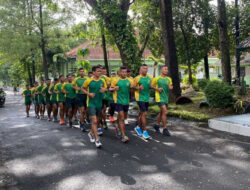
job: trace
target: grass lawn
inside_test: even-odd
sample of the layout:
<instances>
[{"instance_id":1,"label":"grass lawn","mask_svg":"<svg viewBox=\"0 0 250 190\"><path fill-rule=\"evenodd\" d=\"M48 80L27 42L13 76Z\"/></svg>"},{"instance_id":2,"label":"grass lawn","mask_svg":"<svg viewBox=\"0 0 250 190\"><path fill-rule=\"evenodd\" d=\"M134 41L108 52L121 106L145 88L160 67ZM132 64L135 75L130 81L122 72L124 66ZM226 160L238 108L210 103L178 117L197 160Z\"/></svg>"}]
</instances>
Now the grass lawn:
<instances>
[{"instance_id":1,"label":"grass lawn","mask_svg":"<svg viewBox=\"0 0 250 190\"><path fill-rule=\"evenodd\" d=\"M182 96L187 96L191 98L194 103L183 105L177 105L173 103L169 103L168 115L171 116L189 120L198 121L202 121L206 122L209 119L217 117L227 116L235 114L232 109L228 109L208 108L199 108L200 102L205 99L204 93L202 92L196 92L191 95L185 95L185 94ZM159 113L160 108L156 105L151 105L149 108L149 115L153 116Z\"/></svg>"}]
</instances>

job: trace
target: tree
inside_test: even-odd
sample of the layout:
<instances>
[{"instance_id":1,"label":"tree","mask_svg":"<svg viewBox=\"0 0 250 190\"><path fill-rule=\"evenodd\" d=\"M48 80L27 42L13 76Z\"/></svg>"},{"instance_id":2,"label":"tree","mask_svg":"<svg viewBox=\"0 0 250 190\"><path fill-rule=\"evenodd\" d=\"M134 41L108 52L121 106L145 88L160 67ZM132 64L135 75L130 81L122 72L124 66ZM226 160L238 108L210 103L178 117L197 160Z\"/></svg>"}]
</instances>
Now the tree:
<instances>
[{"instance_id":1,"label":"tree","mask_svg":"<svg viewBox=\"0 0 250 190\"><path fill-rule=\"evenodd\" d=\"M89 4L93 9L100 20L103 20L105 27L112 36L116 45L119 50L121 58L123 65L130 67L137 74L141 63L141 56L143 53L146 46L143 44L141 49L140 49L135 37L135 32L130 18L128 14L129 9L133 2L134 1L126 0L119 1L117 0L111 1L99 0L101 1L93 0L82 0Z\"/></svg>"},{"instance_id":2,"label":"tree","mask_svg":"<svg viewBox=\"0 0 250 190\"><path fill-rule=\"evenodd\" d=\"M180 82L179 75L177 58L175 41L173 25L172 8L172 1L170 0L160 0L161 20L162 24L162 28L164 47L164 51L165 61L166 65L168 65L170 72L170 76L172 77L173 81L173 88L174 86L173 92L176 98L180 96L181 95Z\"/></svg>"},{"instance_id":3,"label":"tree","mask_svg":"<svg viewBox=\"0 0 250 190\"><path fill-rule=\"evenodd\" d=\"M229 44L229 40L227 28L227 23L226 10L225 1L223 0L217 0L218 6L218 20L219 38L219 42L221 54L221 61L222 71L223 81L229 84L231 84L231 68L230 61Z\"/></svg>"}]
</instances>

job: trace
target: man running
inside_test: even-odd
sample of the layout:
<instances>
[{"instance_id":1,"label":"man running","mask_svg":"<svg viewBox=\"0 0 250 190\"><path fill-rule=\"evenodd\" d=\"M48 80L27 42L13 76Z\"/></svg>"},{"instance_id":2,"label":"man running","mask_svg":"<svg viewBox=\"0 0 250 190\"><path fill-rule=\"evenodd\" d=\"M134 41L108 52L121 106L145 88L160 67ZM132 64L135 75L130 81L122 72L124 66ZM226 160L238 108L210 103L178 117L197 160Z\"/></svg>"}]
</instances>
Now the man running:
<instances>
[{"instance_id":1,"label":"man running","mask_svg":"<svg viewBox=\"0 0 250 190\"><path fill-rule=\"evenodd\" d=\"M139 106L140 111L139 113L138 126L136 126L134 130L136 131L138 135L143 137L145 139L149 139L150 137L146 129L147 121L146 119L147 115L148 107L149 105L150 91L152 79L153 79L152 76L147 75L148 70L148 66L145 64L143 64L140 68L140 75L135 78L134 83L135 94L135 98Z\"/></svg>"},{"instance_id":2,"label":"man running","mask_svg":"<svg viewBox=\"0 0 250 190\"><path fill-rule=\"evenodd\" d=\"M58 82L58 79L56 78L55 77L53 83L50 87L49 90L50 96L51 94L50 100L52 105L53 117L53 122L57 122L58 108L57 95L55 91L55 86Z\"/></svg>"},{"instance_id":3,"label":"man running","mask_svg":"<svg viewBox=\"0 0 250 190\"><path fill-rule=\"evenodd\" d=\"M118 124L118 128L117 128L115 129L116 131L117 137L119 133L118 130L119 129L120 130L122 137L121 136L121 141L125 143L125 142L129 141L129 138L126 136L125 131L125 124L124 122L125 118L125 114L128 112L129 106L130 88L133 88L133 83L127 77L127 68L125 67L121 67L120 70L120 78L117 78L113 81L112 82L110 90L113 91L114 91L114 100L116 104L116 110L118 113L118 119L117 117Z\"/></svg>"},{"instance_id":4,"label":"man running","mask_svg":"<svg viewBox=\"0 0 250 190\"><path fill-rule=\"evenodd\" d=\"M72 79L72 75L70 74L67 75L68 82L63 84L62 87L62 91L65 95L66 97L66 101L65 99L66 106L68 110L68 115L69 127L73 127L72 119L73 117L74 112L73 112L76 105L75 101L76 95L74 87L73 89Z\"/></svg>"},{"instance_id":5,"label":"man running","mask_svg":"<svg viewBox=\"0 0 250 190\"><path fill-rule=\"evenodd\" d=\"M30 88L30 86L28 85L26 85L26 90L23 91L22 94L24 97L26 109L26 116L29 117L30 106L32 102L32 94Z\"/></svg>"},{"instance_id":6,"label":"man running","mask_svg":"<svg viewBox=\"0 0 250 190\"><path fill-rule=\"evenodd\" d=\"M130 69L127 69L127 78L131 81L129 82L133 83L134 79L132 76L132 73ZM132 102L132 101L134 97L133 98L134 94L134 90L132 87L130 90L130 102ZM125 121L124 121L127 126L129 124L128 119L128 113L125 113Z\"/></svg>"},{"instance_id":7,"label":"man running","mask_svg":"<svg viewBox=\"0 0 250 190\"><path fill-rule=\"evenodd\" d=\"M65 107L65 95L62 91L62 86L64 83L64 77L65 76L61 75L59 77L59 83L56 84L54 89L57 94L57 100L60 110L60 120L59 124L62 125L66 124L64 118L66 108Z\"/></svg>"},{"instance_id":8,"label":"man running","mask_svg":"<svg viewBox=\"0 0 250 190\"><path fill-rule=\"evenodd\" d=\"M101 116L102 112L102 103L103 93L107 91L107 86L106 82L102 79L100 78L102 74L102 70L103 69L98 66L94 66L92 67L93 77L85 81L83 85L82 90L87 96L87 105L92 122L91 130L88 135L90 139L90 142L95 143L96 147L98 148L102 146L102 144L98 135L98 131L97 127L100 123Z\"/></svg>"},{"instance_id":9,"label":"man running","mask_svg":"<svg viewBox=\"0 0 250 190\"><path fill-rule=\"evenodd\" d=\"M36 90L38 86L38 82L36 82L35 81L34 86L31 91L32 93L32 94L34 101L33 101L35 109L35 114L37 119L39 119L39 105L38 98L38 94Z\"/></svg>"},{"instance_id":10,"label":"man running","mask_svg":"<svg viewBox=\"0 0 250 190\"><path fill-rule=\"evenodd\" d=\"M115 122L114 116L116 105L113 98L113 92L109 91L110 95L110 99L109 101L110 107L109 112L110 116L109 118L110 122ZM116 73L112 73L111 75L111 79L110 81L112 85L112 81L117 78Z\"/></svg>"},{"instance_id":11,"label":"man running","mask_svg":"<svg viewBox=\"0 0 250 190\"><path fill-rule=\"evenodd\" d=\"M46 85L42 90L42 94L44 95L46 104L47 112L47 118L48 116L47 120L50 121L51 121L51 120L52 104L50 98L51 94L49 93L49 89L51 85L51 79L47 79L46 81Z\"/></svg>"},{"instance_id":12,"label":"man running","mask_svg":"<svg viewBox=\"0 0 250 190\"><path fill-rule=\"evenodd\" d=\"M84 124L86 108L87 108L86 102L87 100L87 95L82 92L81 88L86 80L87 80L87 77L85 77L84 69L82 68L80 68L78 72L79 72L79 77L78 77L74 80L72 84L73 84L73 88L75 89L76 93L76 102L80 110L80 120L79 122L80 128L83 132L86 131L86 128Z\"/></svg>"},{"instance_id":13,"label":"man running","mask_svg":"<svg viewBox=\"0 0 250 190\"><path fill-rule=\"evenodd\" d=\"M36 88L36 91L38 95L39 110L40 112L40 119L44 119L45 106L46 105L45 100L45 99L42 93L42 89L45 87L44 82L44 81L45 80L41 79L40 84L41 85Z\"/></svg>"},{"instance_id":14,"label":"man running","mask_svg":"<svg viewBox=\"0 0 250 190\"><path fill-rule=\"evenodd\" d=\"M103 92L102 108L102 118L101 122L102 126L104 129L108 129L106 121L106 111L109 106L109 92L105 92L104 94ZM106 83L108 88L109 88L110 84L110 78L107 76L107 72L106 68L102 67L102 74L101 78L105 80ZM98 134L101 135L102 133L102 129L100 126L98 129Z\"/></svg>"},{"instance_id":15,"label":"man running","mask_svg":"<svg viewBox=\"0 0 250 190\"><path fill-rule=\"evenodd\" d=\"M167 66L163 66L161 69L161 76L159 76L153 79L152 86L155 91L155 97L156 101L160 108L160 112L158 115L156 124L154 127L154 128L158 133L160 130L160 124L162 121L163 127L163 135L167 136L171 136L170 132L168 131L167 124L167 108L169 100L169 90L173 89L172 83L172 79L166 75L168 75L168 68Z\"/></svg>"}]
</instances>

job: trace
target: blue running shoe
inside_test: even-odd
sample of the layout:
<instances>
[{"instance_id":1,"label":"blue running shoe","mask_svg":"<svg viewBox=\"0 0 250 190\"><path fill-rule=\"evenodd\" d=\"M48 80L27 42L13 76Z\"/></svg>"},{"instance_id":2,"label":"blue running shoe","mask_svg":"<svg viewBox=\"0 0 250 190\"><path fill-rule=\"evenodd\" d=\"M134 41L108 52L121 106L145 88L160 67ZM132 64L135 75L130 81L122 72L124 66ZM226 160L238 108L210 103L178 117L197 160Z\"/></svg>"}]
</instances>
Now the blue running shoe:
<instances>
[{"instance_id":1,"label":"blue running shoe","mask_svg":"<svg viewBox=\"0 0 250 190\"><path fill-rule=\"evenodd\" d=\"M156 132L160 132L160 126L159 125L155 125L154 128Z\"/></svg>"},{"instance_id":2,"label":"blue running shoe","mask_svg":"<svg viewBox=\"0 0 250 190\"><path fill-rule=\"evenodd\" d=\"M171 136L171 135L167 128L166 128L164 129L163 130L163 135L166 136Z\"/></svg>"},{"instance_id":3,"label":"blue running shoe","mask_svg":"<svg viewBox=\"0 0 250 190\"><path fill-rule=\"evenodd\" d=\"M144 139L150 139L151 137L148 133L147 131L144 131L142 136L143 136Z\"/></svg>"},{"instance_id":4,"label":"blue running shoe","mask_svg":"<svg viewBox=\"0 0 250 190\"><path fill-rule=\"evenodd\" d=\"M103 133L102 128L98 128L98 134L100 137Z\"/></svg>"},{"instance_id":5,"label":"blue running shoe","mask_svg":"<svg viewBox=\"0 0 250 190\"><path fill-rule=\"evenodd\" d=\"M143 133L140 127L138 126L137 125L134 129L138 135L138 136L142 136L143 134Z\"/></svg>"},{"instance_id":6,"label":"blue running shoe","mask_svg":"<svg viewBox=\"0 0 250 190\"><path fill-rule=\"evenodd\" d=\"M80 122L80 129L82 132L86 132L86 128L85 125Z\"/></svg>"},{"instance_id":7,"label":"blue running shoe","mask_svg":"<svg viewBox=\"0 0 250 190\"><path fill-rule=\"evenodd\" d=\"M125 143L129 141L129 138L126 136L122 136L121 140L124 144Z\"/></svg>"}]
</instances>

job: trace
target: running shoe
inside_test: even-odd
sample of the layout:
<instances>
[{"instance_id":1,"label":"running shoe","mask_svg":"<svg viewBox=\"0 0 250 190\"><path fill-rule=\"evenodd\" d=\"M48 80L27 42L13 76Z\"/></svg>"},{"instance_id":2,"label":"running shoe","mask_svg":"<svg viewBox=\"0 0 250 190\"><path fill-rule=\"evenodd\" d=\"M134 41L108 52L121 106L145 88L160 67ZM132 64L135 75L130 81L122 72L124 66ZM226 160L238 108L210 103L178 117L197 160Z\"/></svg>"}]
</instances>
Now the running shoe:
<instances>
[{"instance_id":1,"label":"running shoe","mask_svg":"<svg viewBox=\"0 0 250 190\"><path fill-rule=\"evenodd\" d=\"M125 119L124 121L125 125L128 125L129 124L128 119Z\"/></svg>"},{"instance_id":2,"label":"running shoe","mask_svg":"<svg viewBox=\"0 0 250 190\"><path fill-rule=\"evenodd\" d=\"M60 120L59 124L61 125L65 125L65 121L64 120Z\"/></svg>"},{"instance_id":3,"label":"running shoe","mask_svg":"<svg viewBox=\"0 0 250 190\"><path fill-rule=\"evenodd\" d=\"M124 144L125 143L129 141L129 138L126 136L122 136L121 140Z\"/></svg>"},{"instance_id":4,"label":"running shoe","mask_svg":"<svg viewBox=\"0 0 250 190\"><path fill-rule=\"evenodd\" d=\"M86 128L85 125L80 122L79 121L80 125L80 129L82 132L86 132Z\"/></svg>"},{"instance_id":5,"label":"running shoe","mask_svg":"<svg viewBox=\"0 0 250 190\"><path fill-rule=\"evenodd\" d=\"M101 126L103 126L103 129L107 130L108 128L107 123L105 123Z\"/></svg>"},{"instance_id":6,"label":"running shoe","mask_svg":"<svg viewBox=\"0 0 250 190\"><path fill-rule=\"evenodd\" d=\"M147 131L144 131L142 136L143 136L144 139L150 139L151 137L148 133Z\"/></svg>"},{"instance_id":7,"label":"running shoe","mask_svg":"<svg viewBox=\"0 0 250 190\"><path fill-rule=\"evenodd\" d=\"M51 117L50 119L48 116L47 121L51 121Z\"/></svg>"},{"instance_id":8,"label":"running shoe","mask_svg":"<svg viewBox=\"0 0 250 190\"><path fill-rule=\"evenodd\" d=\"M117 138L120 138L121 137L121 133L118 127L115 127L115 133Z\"/></svg>"},{"instance_id":9,"label":"running shoe","mask_svg":"<svg viewBox=\"0 0 250 190\"><path fill-rule=\"evenodd\" d=\"M160 126L159 125L155 125L154 128L156 132L160 132Z\"/></svg>"},{"instance_id":10,"label":"running shoe","mask_svg":"<svg viewBox=\"0 0 250 190\"><path fill-rule=\"evenodd\" d=\"M166 128L164 129L163 130L163 135L166 136L171 136L171 135L167 128Z\"/></svg>"},{"instance_id":11,"label":"running shoe","mask_svg":"<svg viewBox=\"0 0 250 190\"><path fill-rule=\"evenodd\" d=\"M73 124L71 120L69 123L69 128L73 128Z\"/></svg>"},{"instance_id":12,"label":"running shoe","mask_svg":"<svg viewBox=\"0 0 250 190\"><path fill-rule=\"evenodd\" d=\"M98 134L100 137L103 133L102 128L98 128Z\"/></svg>"},{"instance_id":13,"label":"running shoe","mask_svg":"<svg viewBox=\"0 0 250 190\"><path fill-rule=\"evenodd\" d=\"M88 135L89 138L91 143L95 143L95 139L93 135L92 136L91 132L89 132Z\"/></svg>"},{"instance_id":14,"label":"running shoe","mask_svg":"<svg viewBox=\"0 0 250 190\"><path fill-rule=\"evenodd\" d=\"M137 125L134 129L138 135L138 136L142 136L143 134L143 133L140 127L138 126Z\"/></svg>"},{"instance_id":15,"label":"running shoe","mask_svg":"<svg viewBox=\"0 0 250 190\"><path fill-rule=\"evenodd\" d=\"M113 116L110 116L109 118L110 122L115 122L115 120Z\"/></svg>"},{"instance_id":16,"label":"running shoe","mask_svg":"<svg viewBox=\"0 0 250 190\"><path fill-rule=\"evenodd\" d=\"M97 148L100 148L102 146L102 142L101 144L100 140L96 141L95 140L95 144Z\"/></svg>"}]
</instances>

